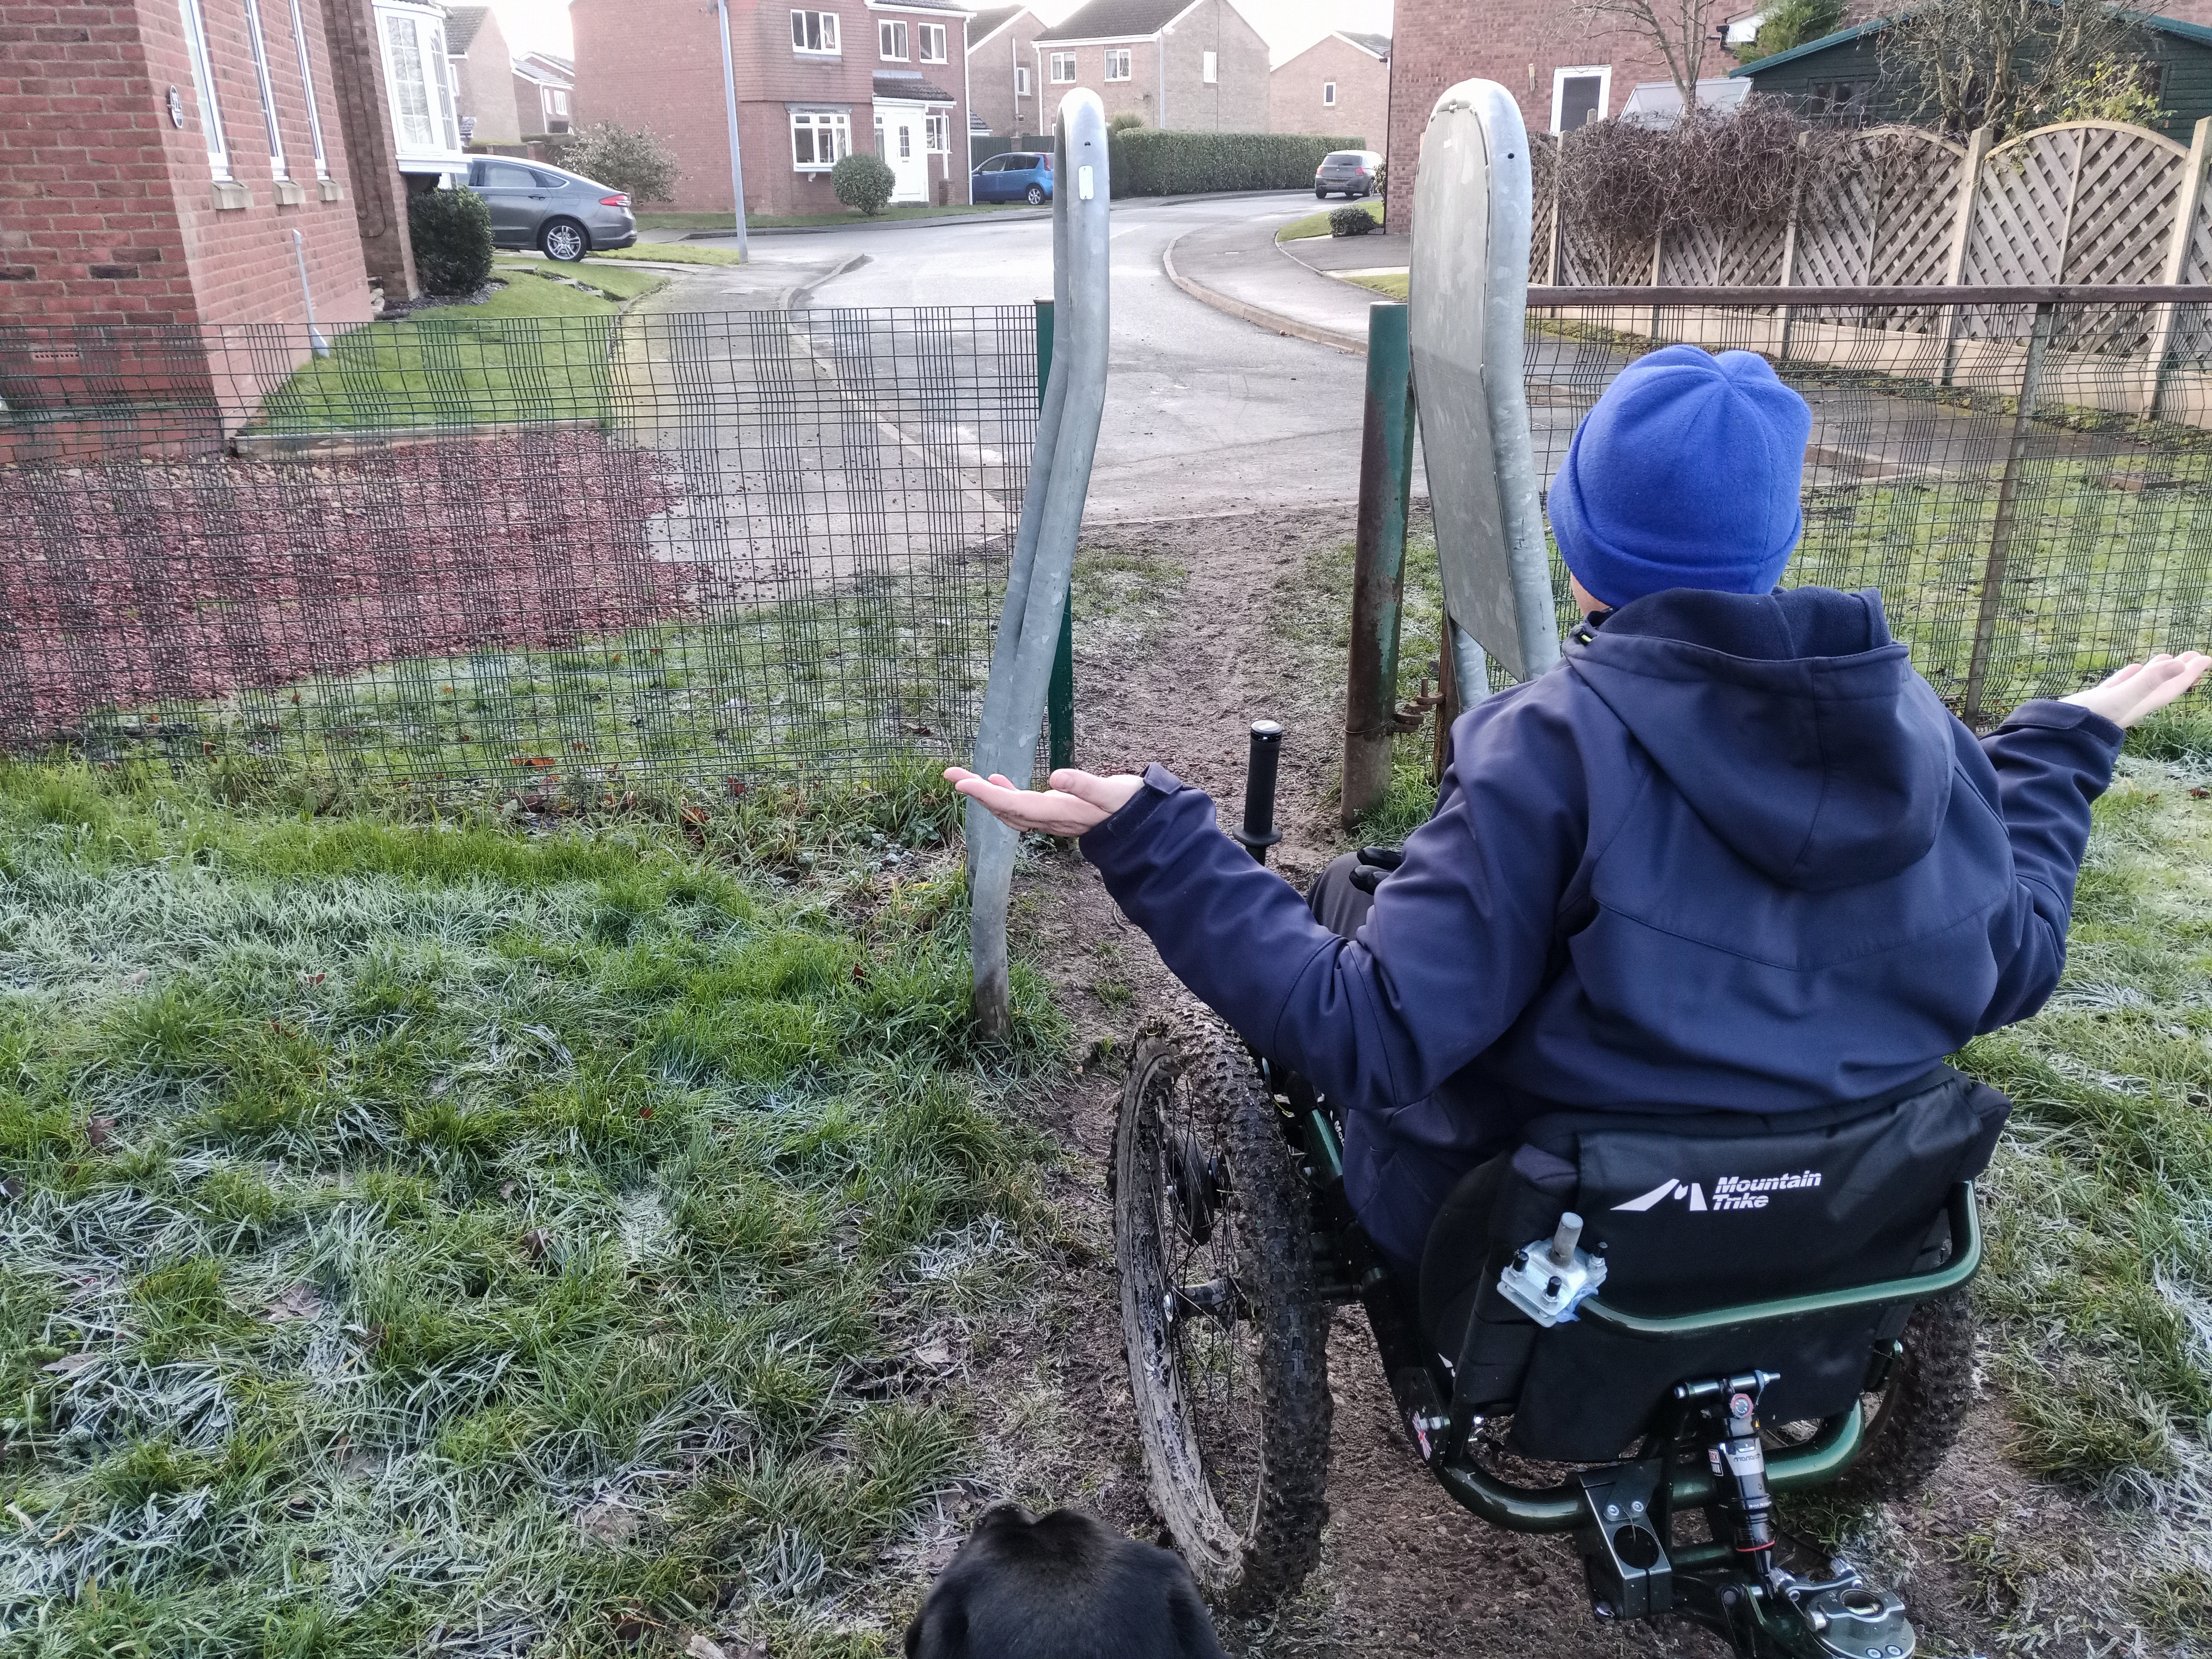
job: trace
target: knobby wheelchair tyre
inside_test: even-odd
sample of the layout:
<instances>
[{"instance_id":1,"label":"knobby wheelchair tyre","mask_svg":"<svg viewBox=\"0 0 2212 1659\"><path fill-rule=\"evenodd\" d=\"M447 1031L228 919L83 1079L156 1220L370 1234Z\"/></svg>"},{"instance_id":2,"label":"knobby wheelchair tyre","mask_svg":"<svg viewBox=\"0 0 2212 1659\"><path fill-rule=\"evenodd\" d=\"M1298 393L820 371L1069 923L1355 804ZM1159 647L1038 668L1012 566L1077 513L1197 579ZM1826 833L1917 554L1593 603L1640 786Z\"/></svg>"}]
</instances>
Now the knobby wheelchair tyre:
<instances>
[{"instance_id":1,"label":"knobby wheelchair tyre","mask_svg":"<svg viewBox=\"0 0 2212 1659\"><path fill-rule=\"evenodd\" d=\"M1899 1502L1916 1497L1934 1476L1954 1445L1972 1402L1976 1322L1969 1289L1964 1288L1917 1304L1900 1337L1904 1350L1872 1412L1863 1450L1838 1486L1840 1495L1859 1502Z\"/></svg>"},{"instance_id":2,"label":"knobby wheelchair tyre","mask_svg":"<svg viewBox=\"0 0 2212 1659\"><path fill-rule=\"evenodd\" d=\"M1243 1046L1213 1014L1189 1002L1146 1028L1133 1051L1115 1139L1112 1174L1116 1256L1133 1398L1154 1499L1178 1548L1211 1602L1231 1613L1261 1610L1296 1591L1317 1561L1326 1516L1325 1485L1332 1411L1326 1368L1328 1309L1311 1294L1311 1201L1279 1112Z\"/></svg>"}]
</instances>

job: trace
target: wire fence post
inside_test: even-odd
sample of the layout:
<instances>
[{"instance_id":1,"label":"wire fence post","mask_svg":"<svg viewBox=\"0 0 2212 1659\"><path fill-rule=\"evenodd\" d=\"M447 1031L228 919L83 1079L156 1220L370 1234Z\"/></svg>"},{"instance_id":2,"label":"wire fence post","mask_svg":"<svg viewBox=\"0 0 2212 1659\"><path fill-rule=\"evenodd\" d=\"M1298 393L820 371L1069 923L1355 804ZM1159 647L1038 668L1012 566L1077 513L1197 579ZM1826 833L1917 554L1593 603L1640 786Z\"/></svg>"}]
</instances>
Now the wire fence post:
<instances>
[{"instance_id":1,"label":"wire fence post","mask_svg":"<svg viewBox=\"0 0 2212 1659\"><path fill-rule=\"evenodd\" d=\"M1075 688L1073 654L1073 585L1062 609L1059 641L1048 689L1047 712L1048 765L1053 770L1073 765ZM1054 347L1054 301L1048 298L1036 301L1037 384L1040 409L1049 381Z\"/></svg>"},{"instance_id":2,"label":"wire fence post","mask_svg":"<svg viewBox=\"0 0 2212 1659\"><path fill-rule=\"evenodd\" d=\"M1345 827L1382 802L1390 780L1401 628L1404 556L1412 468L1413 407L1407 307L1386 301L1370 306L1354 570L1340 813Z\"/></svg>"},{"instance_id":3,"label":"wire fence post","mask_svg":"<svg viewBox=\"0 0 2212 1659\"><path fill-rule=\"evenodd\" d=\"M1064 624L1072 568L1103 408L1109 364L1110 282L1110 185L1104 111L1097 94L1079 88L1062 99L1055 125L1054 358L1039 414L1034 449L978 730L973 769L983 775L1029 780ZM1006 922L1018 837L972 799L966 813L975 1018L985 1042L1004 1042L1013 1029Z\"/></svg>"},{"instance_id":4,"label":"wire fence post","mask_svg":"<svg viewBox=\"0 0 2212 1659\"><path fill-rule=\"evenodd\" d=\"M2045 301L2036 306L2018 395L2016 413L2006 455L2001 465L1998 493L1983 576L1976 629L1962 701L1962 718L1977 724L1984 718L1984 692L1996 629L2015 514L2019 478L2030 440L2045 357L2052 326L2052 305Z\"/></svg>"}]
</instances>

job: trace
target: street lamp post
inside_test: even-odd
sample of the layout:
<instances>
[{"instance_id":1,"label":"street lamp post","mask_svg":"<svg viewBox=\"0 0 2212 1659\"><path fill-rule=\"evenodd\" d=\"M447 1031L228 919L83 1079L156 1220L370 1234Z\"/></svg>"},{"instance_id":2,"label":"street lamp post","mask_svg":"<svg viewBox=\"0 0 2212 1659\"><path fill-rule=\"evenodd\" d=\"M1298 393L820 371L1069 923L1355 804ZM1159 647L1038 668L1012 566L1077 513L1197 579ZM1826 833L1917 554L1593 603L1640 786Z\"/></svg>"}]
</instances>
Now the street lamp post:
<instances>
[{"instance_id":1,"label":"street lamp post","mask_svg":"<svg viewBox=\"0 0 2212 1659\"><path fill-rule=\"evenodd\" d=\"M728 128L729 149L738 247L741 259L749 259L744 191L742 176L737 100L735 90L730 18L727 0L714 0L719 20Z\"/></svg>"}]
</instances>

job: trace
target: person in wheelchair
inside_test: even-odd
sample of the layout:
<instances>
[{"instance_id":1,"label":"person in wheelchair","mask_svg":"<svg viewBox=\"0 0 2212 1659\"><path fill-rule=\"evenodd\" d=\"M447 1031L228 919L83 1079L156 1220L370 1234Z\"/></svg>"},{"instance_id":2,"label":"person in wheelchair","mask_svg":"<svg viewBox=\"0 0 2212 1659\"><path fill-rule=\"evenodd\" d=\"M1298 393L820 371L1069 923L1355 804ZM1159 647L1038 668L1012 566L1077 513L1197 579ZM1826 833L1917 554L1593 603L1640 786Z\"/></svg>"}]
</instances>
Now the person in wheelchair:
<instances>
[{"instance_id":1,"label":"person in wheelchair","mask_svg":"<svg viewBox=\"0 0 2212 1659\"><path fill-rule=\"evenodd\" d=\"M1551 524L1583 617L1552 671L1477 702L1455 721L1435 815L1395 854L1345 854L1303 898L1217 829L1214 801L1156 763L1137 776L1057 770L1041 793L950 769L955 785L1013 827L1071 836L1177 977L1259 1051L1301 1073L1345 1112L1346 1187L1374 1243L1409 1271L1455 1185L1534 1120L1563 1109L1777 1115L1869 1100L1912 1085L1973 1036L2033 1014L2057 984L2092 803L2108 785L2126 726L2185 693L2212 665L2202 653L2155 656L2069 698L2027 702L1984 738L1954 717L1891 635L1877 592L1776 586L1802 534L1801 483L1810 410L1756 354L1676 345L1623 370L1580 425L1547 497Z\"/></svg>"}]
</instances>

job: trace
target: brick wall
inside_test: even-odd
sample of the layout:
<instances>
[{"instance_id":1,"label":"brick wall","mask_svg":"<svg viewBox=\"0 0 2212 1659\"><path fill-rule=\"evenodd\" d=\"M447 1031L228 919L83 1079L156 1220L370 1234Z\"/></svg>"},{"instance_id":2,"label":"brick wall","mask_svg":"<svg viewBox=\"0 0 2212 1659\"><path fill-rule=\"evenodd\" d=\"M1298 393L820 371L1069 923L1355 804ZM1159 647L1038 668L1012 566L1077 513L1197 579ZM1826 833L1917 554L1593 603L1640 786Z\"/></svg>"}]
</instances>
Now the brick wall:
<instances>
[{"instance_id":1,"label":"brick wall","mask_svg":"<svg viewBox=\"0 0 2212 1659\"><path fill-rule=\"evenodd\" d=\"M523 133L513 91L514 82L511 51L495 13L488 13L479 23L465 55L454 65L460 98L458 116L476 118L471 140L479 144L518 143Z\"/></svg>"},{"instance_id":2,"label":"brick wall","mask_svg":"<svg viewBox=\"0 0 2212 1659\"><path fill-rule=\"evenodd\" d=\"M982 117L995 137L1039 133L1056 109L1056 100L1040 95L1037 70L1032 44L1042 24L1034 13L1025 9L968 55L968 94L973 109ZM1029 70L1031 82L1027 94L1016 99L1014 70L1017 64Z\"/></svg>"},{"instance_id":3,"label":"brick wall","mask_svg":"<svg viewBox=\"0 0 2212 1659\"><path fill-rule=\"evenodd\" d=\"M332 181L327 191L317 180L289 0L263 0L262 18L289 181L279 202L241 0L207 0L210 56L241 206L219 207L177 5L161 0L135 5L28 4L0 3L0 316L48 322L124 324L304 322L306 311L290 232L301 232L317 318L326 331L369 317L368 276L344 185L347 155L335 112L319 0L301 0ZM177 86L183 106L182 129L168 117L167 88Z\"/></svg>"},{"instance_id":4,"label":"brick wall","mask_svg":"<svg viewBox=\"0 0 2212 1659\"><path fill-rule=\"evenodd\" d=\"M1393 231L1410 228L1419 142L1435 100L1450 85L1473 76L1497 81L1514 94L1531 131L1550 131L1553 71L1559 67L1609 65L1613 72L1605 114L1617 114L1636 83L1670 78L1657 46L1603 19L1594 20L1561 0L1495 0L1479 13L1462 0L1400 0L1394 14L1389 154L1393 158L1387 223ZM1735 61L1711 44L1701 76L1722 76Z\"/></svg>"},{"instance_id":5,"label":"brick wall","mask_svg":"<svg viewBox=\"0 0 2212 1659\"><path fill-rule=\"evenodd\" d=\"M1170 130L1255 132L1267 131L1269 116L1269 65L1267 42L1228 0L1208 0L1170 27L1164 37L1166 83L1164 125ZM1216 80L1209 84L1203 79L1203 54L1209 50L1216 54Z\"/></svg>"},{"instance_id":6,"label":"brick wall","mask_svg":"<svg viewBox=\"0 0 2212 1659\"><path fill-rule=\"evenodd\" d=\"M339 127L348 157L347 188L353 202L355 225L368 274L379 282L388 299L409 299L420 295L405 215L406 188L397 165L397 146L391 124L388 89L370 0L316 0L323 15L323 29L337 107L337 122L325 115L325 135Z\"/></svg>"},{"instance_id":7,"label":"brick wall","mask_svg":"<svg viewBox=\"0 0 2212 1659\"><path fill-rule=\"evenodd\" d=\"M1389 107L1389 64L1333 33L1273 70L1270 77L1270 131L1364 137L1368 148L1386 153ZM1324 83L1334 82L1337 99L1334 108L1322 103Z\"/></svg>"},{"instance_id":8,"label":"brick wall","mask_svg":"<svg viewBox=\"0 0 2212 1659\"><path fill-rule=\"evenodd\" d=\"M873 147L873 72L879 67L915 70L962 101L965 46L959 15L930 11L872 11L846 0L819 0L818 8L839 15L840 52L834 58L801 57L793 52L789 8L732 0L732 32L744 185L749 213L774 215L840 211L825 173L800 173L794 165L789 106L796 103L848 112L854 151ZM683 172L670 212L731 212L732 206L718 15L693 0L573 0L570 10L577 64L576 106L592 119L650 126L667 143ZM878 65L877 21L902 16L913 27L927 21L947 27L947 63ZM967 202L966 103L957 100L948 115L951 151L931 161L932 194L939 179L949 181L951 201Z\"/></svg>"},{"instance_id":9,"label":"brick wall","mask_svg":"<svg viewBox=\"0 0 2212 1659\"><path fill-rule=\"evenodd\" d=\"M1159 127L1160 58L1156 43L1141 39L1113 45L1057 43L1046 40L1033 42L1033 75L1043 94L1041 114L1048 132L1063 98L1080 87L1098 95L1109 120L1121 113L1135 113L1149 127ZM1127 80L1108 82L1104 77L1107 51L1129 51L1131 74ZM1054 82L1050 78L1052 57L1056 53L1074 55L1076 78L1073 82Z\"/></svg>"}]
</instances>

